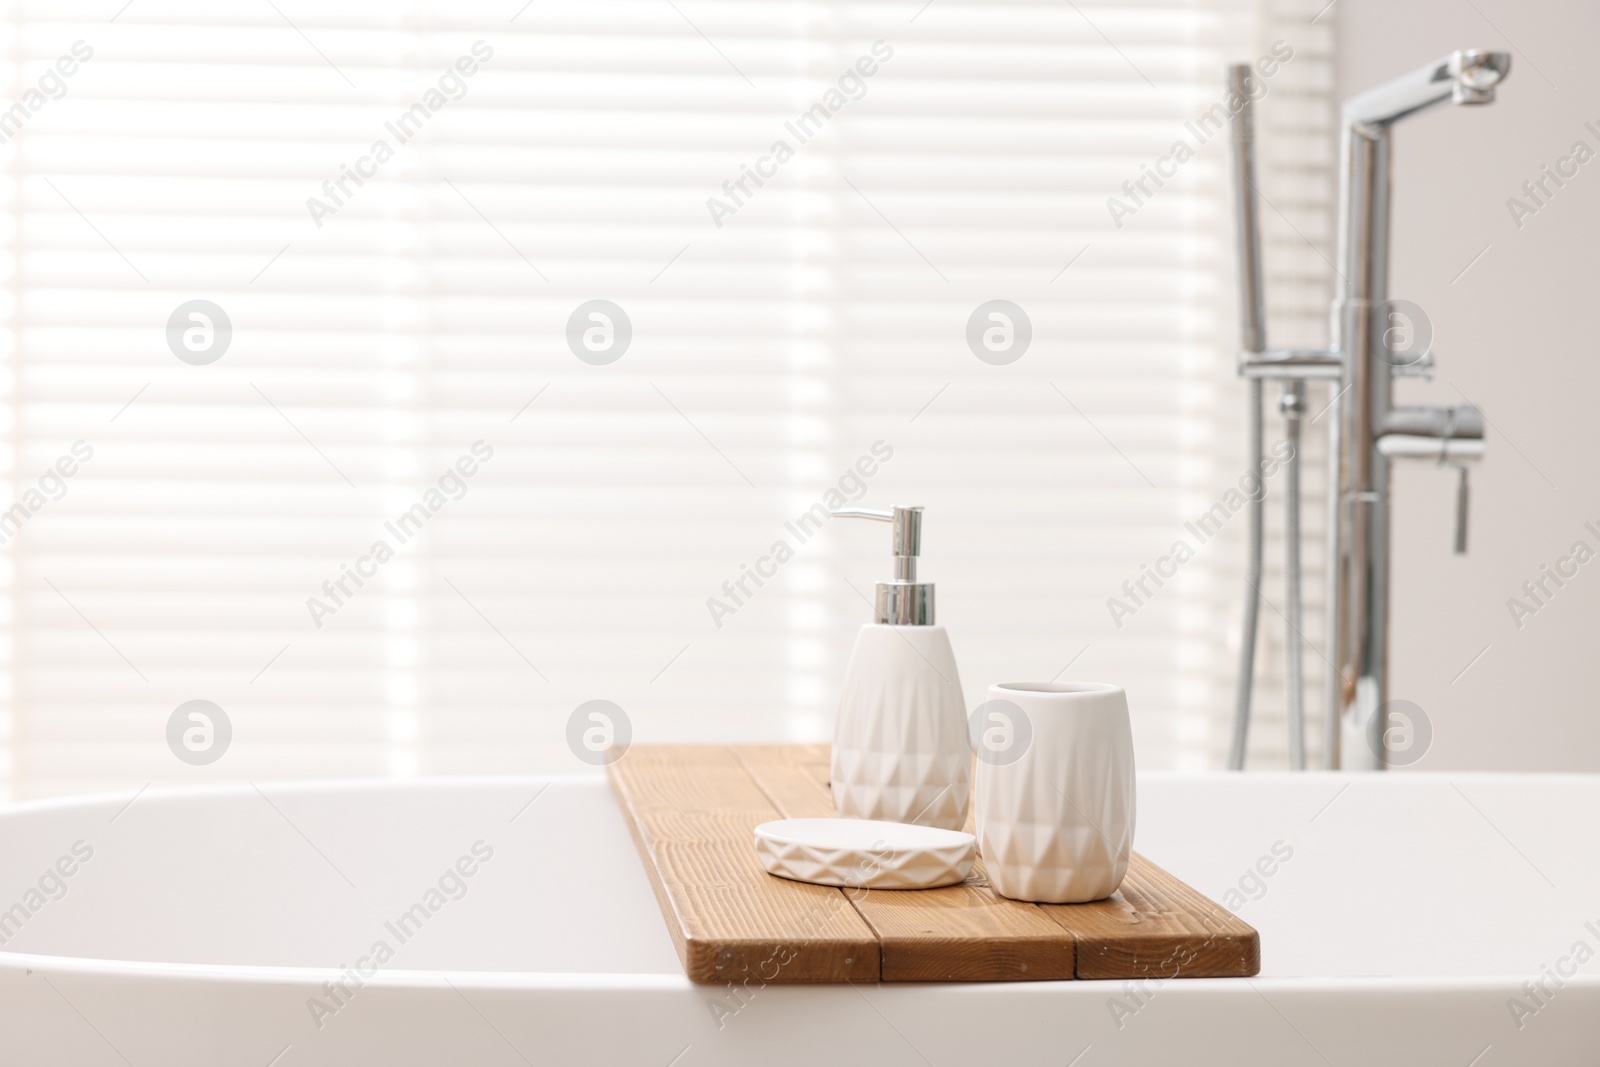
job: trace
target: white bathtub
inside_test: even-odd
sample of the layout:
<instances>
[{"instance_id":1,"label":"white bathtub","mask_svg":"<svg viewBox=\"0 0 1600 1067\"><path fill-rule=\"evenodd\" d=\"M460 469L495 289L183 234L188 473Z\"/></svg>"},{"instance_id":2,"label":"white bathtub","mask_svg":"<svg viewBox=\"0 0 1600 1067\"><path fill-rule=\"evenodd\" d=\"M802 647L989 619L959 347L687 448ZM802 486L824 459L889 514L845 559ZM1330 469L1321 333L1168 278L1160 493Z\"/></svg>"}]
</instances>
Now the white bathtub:
<instances>
[{"instance_id":1,"label":"white bathtub","mask_svg":"<svg viewBox=\"0 0 1600 1067\"><path fill-rule=\"evenodd\" d=\"M1600 1052L1600 918L1600 777L1576 776L1142 776L1137 848L1236 911L1262 931L1263 971L1258 979L1174 981L1163 986L1096 983L770 987L739 997L685 981L629 836L601 778L532 778L248 786L23 804L0 815L0 1065L53 1067L610 1064L655 1067L713 1064L1031 1065L1170 1064L1595 1064Z\"/></svg>"}]
</instances>

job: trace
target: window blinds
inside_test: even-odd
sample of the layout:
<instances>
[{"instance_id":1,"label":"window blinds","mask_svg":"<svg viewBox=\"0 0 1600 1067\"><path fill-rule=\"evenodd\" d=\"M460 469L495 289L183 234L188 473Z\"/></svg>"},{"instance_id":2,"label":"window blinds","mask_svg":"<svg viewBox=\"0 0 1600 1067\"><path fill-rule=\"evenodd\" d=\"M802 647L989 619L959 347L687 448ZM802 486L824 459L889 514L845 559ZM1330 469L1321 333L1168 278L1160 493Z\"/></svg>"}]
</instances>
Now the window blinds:
<instances>
[{"instance_id":1,"label":"window blinds","mask_svg":"<svg viewBox=\"0 0 1600 1067\"><path fill-rule=\"evenodd\" d=\"M834 502L926 505L925 566L956 649L969 706L993 680L1113 679L1129 686L1142 767L1216 766L1226 730L1238 548L1227 530L1124 619L1107 608L1242 471L1222 139L1198 150L1119 227L1108 206L1222 97L1222 64L1292 44L1263 110L1312 140L1328 90L1327 23L1297 3L1262 13L1228 4L865 3L596 0L579 4L137 2L4 4L4 412L11 523L0 522L4 605L0 788L14 797L222 779L581 770L566 729L575 707L602 698L624 709L634 741L826 740L849 644L889 563L884 531L817 519ZM1265 177L1300 230L1326 233L1325 161L1306 155ZM168 745L175 708L198 699L222 709L232 736L220 758L198 764ZM1319 262L1303 245L1277 260L1307 308L1319 301Z\"/></svg>"}]
</instances>

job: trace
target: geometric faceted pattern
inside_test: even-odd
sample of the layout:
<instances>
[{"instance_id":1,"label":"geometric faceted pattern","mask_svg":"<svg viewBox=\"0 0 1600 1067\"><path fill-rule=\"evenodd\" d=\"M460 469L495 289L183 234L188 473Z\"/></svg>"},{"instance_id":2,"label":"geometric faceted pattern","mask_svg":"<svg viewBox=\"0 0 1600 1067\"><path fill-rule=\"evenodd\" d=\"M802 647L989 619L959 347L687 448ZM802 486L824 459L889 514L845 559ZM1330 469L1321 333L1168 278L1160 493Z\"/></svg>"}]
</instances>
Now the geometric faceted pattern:
<instances>
[{"instance_id":1,"label":"geometric faceted pattern","mask_svg":"<svg viewBox=\"0 0 1600 1067\"><path fill-rule=\"evenodd\" d=\"M967 733L967 714L954 659L944 628L936 626L865 625L860 630L844 680L832 751L831 784L836 814L845 818L884 820L961 830L965 824L970 803L972 755Z\"/></svg>"},{"instance_id":2,"label":"geometric faceted pattern","mask_svg":"<svg viewBox=\"0 0 1600 1067\"><path fill-rule=\"evenodd\" d=\"M969 876L976 853L976 839L970 834L916 827L937 837L915 841L895 841L894 829L909 829L901 824L840 819L830 820L783 820L759 825L755 831L755 850L765 870L777 876L820 885L874 889L921 889L959 884ZM785 828L801 823L855 823L884 830L872 840L826 840L833 835L822 833L791 834Z\"/></svg>"},{"instance_id":3,"label":"geometric faceted pattern","mask_svg":"<svg viewBox=\"0 0 1600 1067\"><path fill-rule=\"evenodd\" d=\"M1002 895L1019 900L1055 903L1079 903L1110 897L1124 878L1132 850L1136 819L1134 761L1125 703L1120 707L1092 707L1042 715L1028 707L1035 735L1027 752L1013 764L995 765L980 761L977 768L976 834L991 886Z\"/></svg>"}]
</instances>

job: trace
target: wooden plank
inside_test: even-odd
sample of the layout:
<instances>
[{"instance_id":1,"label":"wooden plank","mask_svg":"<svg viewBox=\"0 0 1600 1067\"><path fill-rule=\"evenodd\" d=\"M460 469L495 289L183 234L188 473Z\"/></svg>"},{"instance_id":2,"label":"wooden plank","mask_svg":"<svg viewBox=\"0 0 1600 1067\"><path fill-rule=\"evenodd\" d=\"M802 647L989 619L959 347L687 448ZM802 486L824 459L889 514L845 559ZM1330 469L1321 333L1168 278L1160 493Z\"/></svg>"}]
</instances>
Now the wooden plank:
<instances>
[{"instance_id":1,"label":"wooden plank","mask_svg":"<svg viewBox=\"0 0 1600 1067\"><path fill-rule=\"evenodd\" d=\"M607 769L689 979L696 982L745 985L769 982L875 982L880 975L877 937L846 900L842 890L773 878L761 867L753 848L753 829L758 823L781 817L732 752L723 746L636 746Z\"/></svg>"},{"instance_id":2,"label":"wooden plank","mask_svg":"<svg viewBox=\"0 0 1600 1067\"><path fill-rule=\"evenodd\" d=\"M1077 938L1077 976L1082 979L1235 977L1256 975L1260 968L1260 944L1258 931L1136 852L1120 889L1107 900L1075 905L1038 905L1040 910Z\"/></svg>"},{"instance_id":3,"label":"wooden plank","mask_svg":"<svg viewBox=\"0 0 1600 1067\"><path fill-rule=\"evenodd\" d=\"M1075 976L1075 937L1042 914L1034 905L1008 900L991 891L979 860L966 884L924 891L862 890L848 892L849 899L880 940L882 981L979 981L1069 979ZM832 817L833 804L829 785L829 750L827 745L735 745L734 752L784 817Z\"/></svg>"}]
</instances>

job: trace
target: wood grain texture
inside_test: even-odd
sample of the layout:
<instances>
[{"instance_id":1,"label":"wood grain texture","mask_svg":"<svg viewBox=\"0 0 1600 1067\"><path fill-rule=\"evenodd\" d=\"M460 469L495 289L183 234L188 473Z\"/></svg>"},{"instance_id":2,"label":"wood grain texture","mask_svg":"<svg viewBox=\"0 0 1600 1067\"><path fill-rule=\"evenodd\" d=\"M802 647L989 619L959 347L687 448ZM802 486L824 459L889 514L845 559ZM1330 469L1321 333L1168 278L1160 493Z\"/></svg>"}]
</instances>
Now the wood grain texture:
<instances>
[{"instance_id":1,"label":"wood grain texture","mask_svg":"<svg viewBox=\"0 0 1600 1067\"><path fill-rule=\"evenodd\" d=\"M873 982L879 979L879 949L876 936L845 899L843 890L778 879L764 872L753 850L753 829L760 823L781 817L730 750L721 746L636 746L607 769L688 977L694 982L756 986L765 982Z\"/></svg>"},{"instance_id":2,"label":"wood grain texture","mask_svg":"<svg viewBox=\"0 0 1600 1067\"><path fill-rule=\"evenodd\" d=\"M874 931L881 944L881 976L883 981L978 981L1068 979L1075 977L1075 938L1031 905L1002 898L989 888L979 859L966 884L930 890L856 890L847 894L855 909ZM833 816L833 806L829 782L829 750L827 745L735 746L734 750L759 786L786 818Z\"/></svg>"},{"instance_id":3,"label":"wood grain texture","mask_svg":"<svg viewBox=\"0 0 1600 1067\"><path fill-rule=\"evenodd\" d=\"M698 982L968 981L1248 976L1259 972L1259 936L1249 925L1136 853L1119 891L1106 901L1077 905L1038 905L1005 899L989 888L980 858L966 884L934 890L842 890L779 879L763 871L753 849L753 828L771 818L832 816L827 745L755 745L751 746L636 746L608 770L689 978Z\"/></svg>"},{"instance_id":4,"label":"wood grain texture","mask_svg":"<svg viewBox=\"0 0 1600 1067\"><path fill-rule=\"evenodd\" d=\"M1076 905L1038 905L1039 910L1073 934L1078 943L1078 978L1116 978L1238 977L1258 974L1260 967L1260 945L1257 931L1214 902L1135 852L1119 891L1106 900Z\"/></svg>"}]
</instances>

